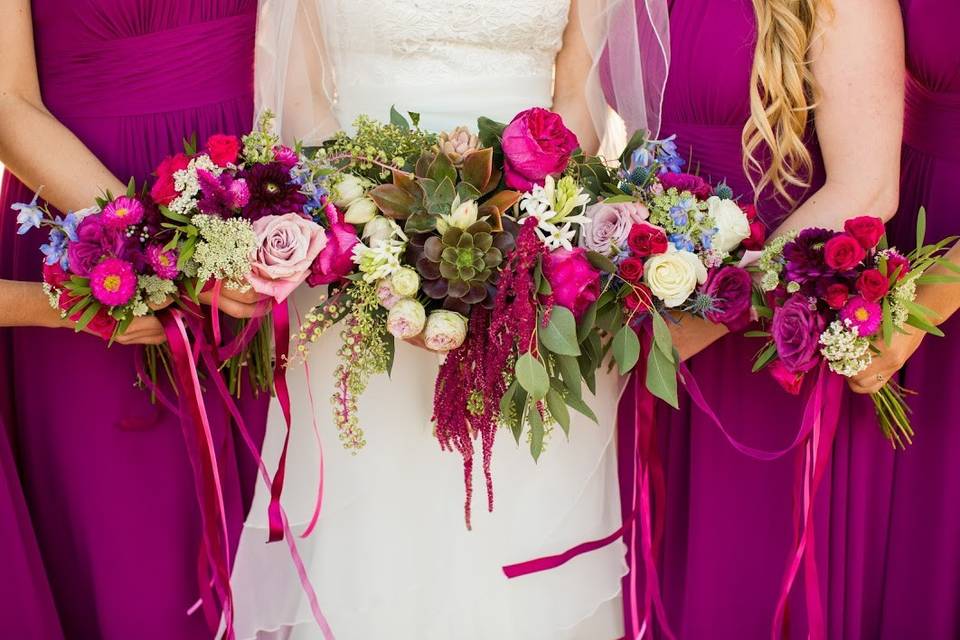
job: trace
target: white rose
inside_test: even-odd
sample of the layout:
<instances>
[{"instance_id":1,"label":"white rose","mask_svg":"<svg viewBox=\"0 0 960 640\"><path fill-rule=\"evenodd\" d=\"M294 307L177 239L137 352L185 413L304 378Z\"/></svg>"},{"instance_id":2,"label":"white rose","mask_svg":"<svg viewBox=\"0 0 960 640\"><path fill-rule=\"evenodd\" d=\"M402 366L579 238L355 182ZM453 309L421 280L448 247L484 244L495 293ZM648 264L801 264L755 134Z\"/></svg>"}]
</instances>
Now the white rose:
<instances>
[{"instance_id":1,"label":"white rose","mask_svg":"<svg viewBox=\"0 0 960 640\"><path fill-rule=\"evenodd\" d=\"M396 302L390 310L387 319L387 329L395 337L401 339L409 339L415 337L423 332L426 321L425 309L421 303L411 298L406 298Z\"/></svg>"},{"instance_id":2,"label":"white rose","mask_svg":"<svg viewBox=\"0 0 960 640\"><path fill-rule=\"evenodd\" d=\"M348 174L342 177L332 188L331 197L334 203L338 208L343 209L347 208L356 200L364 196L371 183L363 178Z\"/></svg>"},{"instance_id":3,"label":"white rose","mask_svg":"<svg viewBox=\"0 0 960 640\"><path fill-rule=\"evenodd\" d=\"M707 277L707 270L697 255L691 252L673 250L667 253L655 255L647 259L644 271L644 279L647 285L655 296L663 301L664 305L669 308L677 307L684 303L694 291L699 284L703 284Z\"/></svg>"},{"instance_id":4,"label":"white rose","mask_svg":"<svg viewBox=\"0 0 960 640\"><path fill-rule=\"evenodd\" d=\"M348 207L344 215L344 221L350 224L360 225L368 223L375 218L378 212L377 206L373 200L367 197L362 197L352 202Z\"/></svg>"},{"instance_id":5,"label":"white rose","mask_svg":"<svg viewBox=\"0 0 960 640\"><path fill-rule=\"evenodd\" d=\"M402 297L412 297L418 292L420 284L420 278L416 271L408 267L403 267L391 275L391 285L396 294Z\"/></svg>"},{"instance_id":6,"label":"white rose","mask_svg":"<svg viewBox=\"0 0 960 640\"><path fill-rule=\"evenodd\" d=\"M382 216L377 216L366 223L363 229L362 237L370 247L376 247L381 245L392 238L395 233L396 223Z\"/></svg>"},{"instance_id":7,"label":"white rose","mask_svg":"<svg viewBox=\"0 0 960 640\"><path fill-rule=\"evenodd\" d=\"M713 220L717 230L712 240L712 248L727 253L737 248L742 241L750 236L750 225L746 215L734 201L722 199L716 196L708 198L708 214Z\"/></svg>"},{"instance_id":8,"label":"white rose","mask_svg":"<svg viewBox=\"0 0 960 640\"><path fill-rule=\"evenodd\" d=\"M467 319L458 313L445 310L439 310L431 313L427 321L424 337L425 344L428 349L439 352L448 352L461 346L465 340L467 332Z\"/></svg>"}]
</instances>

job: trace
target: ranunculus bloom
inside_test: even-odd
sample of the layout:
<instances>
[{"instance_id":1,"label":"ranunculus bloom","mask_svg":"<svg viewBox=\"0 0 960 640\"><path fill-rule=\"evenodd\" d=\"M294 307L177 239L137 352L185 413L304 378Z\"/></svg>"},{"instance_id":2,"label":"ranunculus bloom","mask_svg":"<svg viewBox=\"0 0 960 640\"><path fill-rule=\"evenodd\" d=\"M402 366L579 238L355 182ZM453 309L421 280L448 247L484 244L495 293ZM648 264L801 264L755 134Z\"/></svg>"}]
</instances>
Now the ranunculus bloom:
<instances>
[{"instance_id":1,"label":"ranunculus bloom","mask_svg":"<svg viewBox=\"0 0 960 640\"><path fill-rule=\"evenodd\" d=\"M428 349L443 353L459 348L465 340L468 326L467 319L459 313L446 310L436 310L429 315L424 332L424 342Z\"/></svg>"},{"instance_id":2,"label":"ranunculus bloom","mask_svg":"<svg viewBox=\"0 0 960 640\"><path fill-rule=\"evenodd\" d=\"M828 240L824 247L824 258L827 265L838 271L847 271L857 266L866 256L866 251L854 237L846 233L840 233Z\"/></svg>"},{"instance_id":3,"label":"ranunculus bloom","mask_svg":"<svg viewBox=\"0 0 960 640\"><path fill-rule=\"evenodd\" d=\"M109 258L99 263L90 273L90 286L94 298L103 304L109 306L121 306L130 301L136 290L137 278L132 265L128 262L115 258Z\"/></svg>"},{"instance_id":4,"label":"ranunculus bloom","mask_svg":"<svg viewBox=\"0 0 960 640\"><path fill-rule=\"evenodd\" d=\"M785 390L790 394L797 395L800 393L804 377L804 373L796 373L789 370L781 360L775 360L769 365L768 370L772 376L781 386Z\"/></svg>"},{"instance_id":5,"label":"ranunculus bloom","mask_svg":"<svg viewBox=\"0 0 960 640\"><path fill-rule=\"evenodd\" d=\"M641 259L634 257L625 258L620 264L619 269L620 276L629 283L635 284L640 282L644 272L644 264Z\"/></svg>"},{"instance_id":6,"label":"ranunculus bloom","mask_svg":"<svg viewBox=\"0 0 960 640\"><path fill-rule=\"evenodd\" d=\"M343 222L340 213L332 204L327 204L326 213L331 226L326 232L326 245L314 261L307 282L312 287L335 282L345 277L352 272L355 266L352 257L354 247L359 241L355 228L351 225Z\"/></svg>"},{"instance_id":7,"label":"ranunculus bloom","mask_svg":"<svg viewBox=\"0 0 960 640\"><path fill-rule=\"evenodd\" d=\"M667 251L668 243L664 230L653 225L641 223L632 226L628 235L628 245L633 255L640 257L646 257L652 255L661 254Z\"/></svg>"},{"instance_id":8,"label":"ranunculus bloom","mask_svg":"<svg viewBox=\"0 0 960 640\"><path fill-rule=\"evenodd\" d=\"M704 291L714 299L713 310L706 314L706 318L712 322L725 325L732 331L738 331L744 328L750 321L750 315L752 295L752 279L749 273L744 269L732 266L728 266L717 270L708 279Z\"/></svg>"},{"instance_id":9,"label":"ranunculus bloom","mask_svg":"<svg viewBox=\"0 0 960 640\"><path fill-rule=\"evenodd\" d=\"M879 304L867 300L861 297L856 297L849 300L840 313L841 319L849 326L857 328L860 336L872 336L879 330L882 319L882 309Z\"/></svg>"},{"instance_id":10,"label":"ranunculus bloom","mask_svg":"<svg viewBox=\"0 0 960 640\"><path fill-rule=\"evenodd\" d=\"M763 249L766 240L767 232L767 228L763 221L759 219L758 213L755 205L751 204L741 206L750 224L750 235L742 241L742 245L745 249L753 251L759 251Z\"/></svg>"},{"instance_id":11,"label":"ranunculus bloom","mask_svg":"<svg viewBox=\"0 0 960 640\"><path fill-rule=\"evenodd\" d=\"M845 231L855 238L865 250L869 250L875 248L884 234L885 230L884 225L881 219L870 216L861 216L846 220L844 224Z\"/></svg>"},{"instance_id":12,"label":"ranunculus bloom","mask_svg":"<svg viewBox=\"0 0 960 640\"><path fill-rule=\"evenodd\" d=\"M885 276L877 269L868 269L863 272L857 280L856 285L858 291L867 301L876 302L885 296L889 290L890 284L889 279Z\"/></svg>"},{"instance_id":13,"label":"ranunculus bloom","mask_svg":"<svg viewBox=\"0 0 960 640\"><path fill-rule=\"evenodd\" d=\"M544 260L544 275L551 286L555 303L569 309L578 320L591 304L596 301L600 294L599 272L590 264L586 257L586 249L576 248L572 250L561 249L548 254Z\"/></svg>"},{"instance_id":14,"label":"ranunculus bloom","mask_svg":"<svg viewBox=\"0 0 960 640\"><path fill-rule=\"evenodd\" d=\"M153 200L161 205L168 205L177 195L174 185L174 175L177 171L187 169L191 158L181 153L164 159L155 171L157 179L151 189L150 194Z\"/></svg>"},{"instance_id":15,"label":"ranunculus bloom","mask_svg":"<svg viewBox=\"0 0 960 640\"><path fill-rule=\"evenodd\" d=\"M508 188L526 192L531 190L535 184L542 185L546 176L559 174L565 170L573 152L580 145L574 133L567 128L559 115L542 108L532 108L517 115L505 129L502 135L502 147L504 155L504 179Z\"/></svg>"},{"instance_id":16,"label":"ranunculus bloom","mask_svg":"<svg viewBox=\"0 0 960 640\"><path fill-rule=\"evenodd\" d=\"M390 309L387 319L387 329L394 337L404 340L418 336L424 329L426 322L426 313L423 305L415 299L405 298L396 302Z\"/></svg>"},{"instance_id":17,"label":"ranunculus bloom","mask_svg":"<svg viewBox=\"0 0 960 640\"><path fill-rule=\"evenodd\" d=\"M585 214L591 221L582 228L579 245L589 250L597 252L607 256L625 248L630 230L634 224L642 222L649 217L649 212L645 206L636 202L612 204L605 204L601 202L587 207Z\"/></svg>"},{"instance_id":18,"label":"ranunculus bloom","mask_svg":"<svg viewBox=\"0 0 960 640\"><path fill-rule=\"evenodd\" d=\"M240 140L236 136L220 134L213 134L208 139L206 143L206 152L214 163L221 167L225 167L231 164L236 164L241 146Z\"/></svg>"},{"instance_id":19,"label":"ranunculus bloom","mask_svg":"<svg viewBox=\"0 0 960 640\"><path fill-rule=\"evenodd\" d=\"M684 303L700 284L705 284L707 277L707 270L700 258L694 253L686 251L672 251L650 257L645 265L644 281L654 295L661 300L666 308L675 308Z\"/></svg>"},{"instance_id":20,"label":"ranunculus bloom","mask_svg":"<svg viewBox=\"0 0 960 640\"><path fill-rule=\"evenodd\" d=\"M250 285L259 293L272 296L278 303L284 300L310 275L311 265L327 244L327 239L321 226L294 213L289 213L279 216L265 216L253 222L253 229L257 238L257 248L251 258Z\"/></svg>"},{"instance_id":21,"label":"ranunculus bloom","mask_svg":"<svg viewBox=\"0 0 960 640\"><path fill-rule=\"evenodd\" d=\"M672 173L668 172L660 175L659 180L664 189L676 188L680 192L687 191L691 193L700 200L705 200L711 196L713 189L710 184L698 176L686 173Z\"/></svg>"},{"instance_id":22,"label":"ranunculus bloom","mask_svg":"<svg viewBox=\"0 0 960 640\"><path fill-rule=\"evenodd\" d=\"M846 284L835 282L826 286L822 294L824 301L833 309L840 309L845 305L849 297L849 288Z\"/></svg>"},{"instance_id":23,"label":"ranunculus bloom","mask_svg":"<svg viewBox=\"0 0 960 640\"><path fill-rule=\"evenodd\" d=\"M816 366L819 356L819 339L825 325L825 321L811 304L808 298L800 294L795 294L774 310L771 331L778 355L786 369L792 373L803 373Z\"/></svg>"}]
</instances>

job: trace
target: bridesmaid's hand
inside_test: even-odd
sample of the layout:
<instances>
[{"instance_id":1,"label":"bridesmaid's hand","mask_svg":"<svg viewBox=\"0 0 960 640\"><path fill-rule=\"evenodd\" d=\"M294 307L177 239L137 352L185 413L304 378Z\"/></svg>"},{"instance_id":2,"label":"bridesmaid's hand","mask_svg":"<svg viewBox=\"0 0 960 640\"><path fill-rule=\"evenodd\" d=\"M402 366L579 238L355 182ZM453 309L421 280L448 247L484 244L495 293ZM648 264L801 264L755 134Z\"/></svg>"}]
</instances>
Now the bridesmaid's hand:
<instances>
[{"instance_id":1,"label":"bridesmaid's hand","mask_svg":"<svg viewBox=\"0 0 960 640\"><path fill-rule=\"evenodd\" d=\"M848 384L853 391L860 394L871 394L880 390L905 364L920 345L926 333L911 327L911 333L899 333L895 334L888 348L881 340L879 344L880 353L875 355L869 367L859 374L848 380Z\"/></svg>"},{"instance_id":2,"label":"bridesmaid's hand","mask_svg":"<svg viewBox=\"0 0 960 640\"><path fill-rule=\"evenodd\" d=\"M220 291L218 303L219 309L229 316L239 319L248 319L264 313L260 303L268 298L249 287L244 291L233 289L223 286ZM210 305L213 291L209 290L201 293L198 297L201 303Z\"/></svg>"},{"instance_id":3,"label":"bridesmaid's hand","mask_svg":"<svg viewBox=\"0 0 960 640\"><path fill-rule=\"evenodd\" d=\"M667 325L670 329L674 344L679 353L681 361L685 361L706 348L729 332L725 326L713 323L685 312L671 312L672 320L667 319Z\"/></svg>"}]
</instances>

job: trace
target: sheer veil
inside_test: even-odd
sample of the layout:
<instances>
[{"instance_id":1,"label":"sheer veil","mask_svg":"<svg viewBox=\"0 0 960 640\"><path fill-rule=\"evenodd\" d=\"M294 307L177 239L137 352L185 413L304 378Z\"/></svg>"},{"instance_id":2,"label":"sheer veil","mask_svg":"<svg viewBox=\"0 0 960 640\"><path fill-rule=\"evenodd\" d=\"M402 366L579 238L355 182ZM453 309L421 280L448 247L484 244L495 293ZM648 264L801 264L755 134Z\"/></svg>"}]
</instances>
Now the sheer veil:
<instances>
[{"instance_id":1,"label":"sheer veil","mask_svg":"<svg viewBox=\"0 0 960 640\"><path fill-rule=\"evenodd\" d=\"M584 89L594 127L605 151L618 151L628 132L647 128L655 137L659 131L663 95L669 66L669 15L666 0L574 0L577 4L583 36L593 62ZM276 114L278 130L286 141L297 139L316 144L347 123L337 123L332 107L336 100L335 47L328 47L334 25L324 17L324 0L260 0L256 45L256 109L258 114L268 109Z\"/></svg>"}]
</instances>

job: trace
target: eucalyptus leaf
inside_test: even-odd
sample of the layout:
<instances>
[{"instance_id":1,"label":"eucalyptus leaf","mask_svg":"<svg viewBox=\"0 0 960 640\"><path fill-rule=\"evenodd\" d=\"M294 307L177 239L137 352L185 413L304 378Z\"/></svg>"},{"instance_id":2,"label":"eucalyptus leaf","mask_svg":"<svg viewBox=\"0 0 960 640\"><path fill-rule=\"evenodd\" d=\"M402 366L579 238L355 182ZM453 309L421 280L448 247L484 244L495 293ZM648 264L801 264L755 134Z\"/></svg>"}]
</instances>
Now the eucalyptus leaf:
<instances>
[{"instance_id":1,"label":"eucalyptus leaf","mask_svg":"<svg viewBox=\"0 0 960 640\"><path fill-rule=\"evenodd\" d=\"M530 396L534 400L543 400L549 389L549 377L543 364L536 358L532 354L528 352L519 357L516 364L516 373L517 379L520 385Z\"/></svg>"},{"instance_id":2,"label":"eucalyptus leaf","mask_svg":"<svg viewBox=\"0 0 960 640\"><path fill-rule=\"evenodd\" d=\"M595 302L589 306L578 324L577 331L577 339L578 343L582 343L588 338L590 333L595 327L597 319L598 306L598 301Z\"/></svg>"},{"instance_id":3,"label":"eucalyptus leaf","mask_svg":"<svg viewBox=\"0 0 960 640\"><path fill-rule=\"evenodd\" d=\"M571 311L564 307L557 305L551 310L549 323L539 331L539 336L546 348L551 352L559 355L578 356L581 352L577 338L576 321ZM542 327L542 313L540 326Z\"/></svg>"},{"instance_id":4,"label":"eucalyptus leaf","mask_svg":"<svg viewBox=\"0 0 960 640\"><path fill-rule=\"evenodd\" d=\"M395 338L392 334L388 334L388 336L383 340L386 347L387 355L387 363L386 372L388 377L392 377L392 371L394 364L396 347Z\"/></svg>"},{"instance_id":5,"label":"eucalyptus leaf","mask_svg":"<svg viewBox=\"0 0 960 640\"><path fill-rule=\"evenodd\" d=\"M562 396L555 390L551 388L546 397L546 403L552 417L563 430L565 434L569 437L570 421L570 415L566 404Z\"/></svg>"},{"instance_id":6,"label":"eucalyptus leaf","mask_svg":"<svg viewBox=\"0 0 960 640\"><path fill-rule=\"evenodd\" d=\"M406 118L397 110L395 106L391 106L390 111L390 123L403 131L410 131L410 125Z\"/></svg>"},{"instance_id":7,"label":"eucalyptus leaf","mask_svg":"<svg viewBox=\"0 0 960 640\"><path fill-rule=\"evenodd\" d=\"M544 424L537 407L533 404L528 413L528 418L531 428L530 451L535 461L538 461L543 449L545 430Z\"/></svg>"},{"instance_id":8,"label":"eucalyptus leaf","mask_svg":"<svg viewBox=\"0 0 960 640\"><path fill-rule=\"evenodd\" d=\"M563 382L566 388L573 394L580 396L582 387L582 377L579 366L575 357L571 356L558 355L554 358L560 371Z\"/></svg>"},{"instance_id":9,"label":"eucalyptus leaf","mask_svg":"<svg viewBox=\"0 0 960 640\"><path fill-rule=\"evenodd\" d=\"M652 316L653 321L654 345L657 348L666 356L671 360L674 348L672 336L664 318L658 313L653 313Z\"/></svg>"},{"instance_id":10,"label":"eucalyptus leaf","mask_svg":"<svg viewBox=\"0 0 960 640\"><path fill-rule=\"evenodd\" d=\"M588 251L586 254L588 260L593 267L604 272L611 274L615 274L617 271L617 267L610 259L595 251Z\"/></svg>"},{"instance_id":11,"label":"eucalyptus leaf","mask_svg":"<svg viewBox=\"0 0 960 640\"><path fill-rule=\"evenodd\" d=\"M657 347L649 350L646 375L646 386L651 393L676 409L679 408L677 385L677 370L675 360L662 353Z\"/></svg>"},{"instance_id":12,"label":"eucalyptus leaf","mask_svg":"<svg viewBox=\"0 0 960 640\"><path fill-rule=\"evenodd\" d=\"M564 399L567 405L582 415L593 421L594 423L598 423L598 419L593 411L581 397L567 394Z\"/></svg>"},{"instance_id":13,"label":"eucalyptus leaf","mask_svg":"<svg viewBox=\"0 0 960 640\"><path fill-rule=\"evenodd\" d=\"M640 342L636 334L632 328L628 326L624 326L614 337L612 347L614 359L616 360L621 375L625 375L631 371L636 365L639 359L641 349Z\"/></svg>"}]
</instances>

